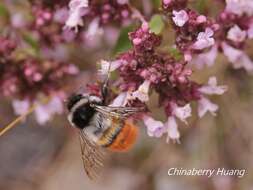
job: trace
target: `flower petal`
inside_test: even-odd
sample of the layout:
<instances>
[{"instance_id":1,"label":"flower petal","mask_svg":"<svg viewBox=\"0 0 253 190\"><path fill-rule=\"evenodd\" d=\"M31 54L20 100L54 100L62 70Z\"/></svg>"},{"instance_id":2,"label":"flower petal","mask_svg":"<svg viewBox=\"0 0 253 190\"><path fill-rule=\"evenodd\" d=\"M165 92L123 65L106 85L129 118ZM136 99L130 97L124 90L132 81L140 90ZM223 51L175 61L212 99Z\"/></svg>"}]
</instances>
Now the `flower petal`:
<instances>
[{"instance_id":1,"label":"flower petal","mask_svg":"<svg viewBox=\"0 0 253 190\"><path fill-rule=\"evenodd\" d=\"M149 100L149 96L148 94L150 85L150 81L149 80L145 80L139 87L137 91L136 89L136 91L132 93L132 97L135 98L136 98L143 102L147 102Z\"/></svg>"},{"instance_id":2,"label":"flower petal","mask_svg":"<svg viewBox=\"0 0 253 190\"><path fill-rule=\"evenodd\" d=\"M170 116L165 124L167 131L167 137L166 141L169 142L170 139L175 141L179 143L180 134L178 130L178 125L177 125L175 117L171 116Z\"/></svg>"},{"instance_id":3,"label":"flower petal","mask_svg":"<svg viewBox=\"0 0 253 190\"><path fill-rule=\"evenodd\" d=\"M242 51L234 48L225 43L222 43L222 46L224 54L233 65L234 68L243 68L248 71L250 72L253 71L253 63L250 59L247 54L246 54Z\"/></svg>"},{"instance_id":4,"label":"flower petal","mask_svg":"<svg viewBox=\"0 0 253 190\"><path fill-rule=\"evenodd\" d=\"M162 135L165 131L164 124L160 121L155 120L151 117L146 115L143 117L143 121L144 123L147 127L148 132L147 132L149 136L154 137L161 137Z\"/></svg>"},{"instance_id":5,"label":"flower petal","mask_svg":"<svg viewBox=\"0 0 253 190\"><path fill-rule=\"evenodd\" d=\"M118 60L110 62L105 60L101 60L99 63L101 67L98 72L103 75L107 75L109 71L110 72L115 71L117 69L122 65L123 61L124 60Z\"/></svg>"},{"instance_id":6,"label":"flower petal","mask_svg":"<svg viewBox=\"0 0 253 190\"><path fill-rule=\"evenodd\" d=\"M211 49L211 50L205 53L200 54L195 57L191 62L192 64L196 65L199 69L203 68L204 65L206 65L210 67L211 66L215 63L215 60L217 56L218 50L216 45L214 45Z\"/></svg>"},{"instance_id":7,"label":"flower petal","mask_svg":"<svg viewBox=\"0 0 253 190\"><path fill-rule=\"evenodd\" d=\"M123 92L119 94L113 101L110 105L111 106L116 107L125 106L127 102L127 97L129 96L128 94L130 93L126 92Z\"/></svg>"},{"instance_id":8,"label":"flower petal","mask_svg":"<svg viewBox=\"0 0 253 190\"><path fill-rule=\"evenodd\" d=\"M211 46L215 44L215 41L213 37L214 32L213 31L211 28L206 28L205 32L201 32L198 34L197 41L193 44L192 48L195 49L200 50Z\"/></svg>"},{"instance_id":9,"label":"flower petal","mask_svg":"<svg viewBox=\"0 0 253 190\"><path fill-rule=\"evenodd\" d=\"M230 29L227 34L227 39L237 42L242 42L246 39L246 35L247 35L246 31L241 30L238 25L236 25L231 28Z\"/></svg>"},{"instance_id":10,"label":"flower petal","mask_svg":"<svg viewBox=\"0 0 253 190\"><path fill-rule=\"evenodd\" d=\"M187 123L186 118L190 117L191 115L191 109L190 104L186 104L186 105L182 107L178 107L176 104L173 109L173 114L177 117L182 121L185 123Z\"/></svg>"},{"instance_id":11,"label":"flower petal","mask_svg":"<svg viewBox=\"0 0 253 190\"><path fill-rule=\"evenodd\" d=\"M210 77L208 83L208 85L205 85L199 88L199 91L204 94L212 95L215 94L220 95L224 93L226 90L227 92L227 89L228 87L224 85L218 86L217 85L217 81L216 77L212 76L214 77Z\"/></svg>"},{"instance_id":12,"label":"flower petal","mask_svg":"<svg viewBox=\"0 0 253 190\"><path fill-rule=\"evenodd\" d=\"M215 113L218 109L218 106L215 104L211 102L211 101L204 97L202 97L198 102L198 115L200 118L204 116L208 111L213 115L215 116L217 114Z\"/></svg>"},{"instance_id":13,"label":"flower petal","mask_svg":"<svg viewBox=\"0 0 253 190\"><path fill-rule=\"evenodd\" d=\"M182 27L189 19L187 12L184 10L176 11L174 9L172 13L173 15L172 19L177 26Z\"/></svg>"}]
</instances>

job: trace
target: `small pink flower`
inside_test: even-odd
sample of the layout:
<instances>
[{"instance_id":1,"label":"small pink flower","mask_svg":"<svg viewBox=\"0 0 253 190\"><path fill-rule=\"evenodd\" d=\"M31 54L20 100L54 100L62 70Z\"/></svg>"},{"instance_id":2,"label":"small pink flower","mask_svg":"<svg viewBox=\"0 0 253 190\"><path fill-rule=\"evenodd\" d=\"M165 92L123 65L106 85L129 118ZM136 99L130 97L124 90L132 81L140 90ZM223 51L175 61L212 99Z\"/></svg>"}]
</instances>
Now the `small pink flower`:
<instances>
[{"instance_id":1,"label":"small pink flower","mask_svg":"<svg viewBox=\"0 0 253 190\"><path fill-rule=\"evenodd\" d=\"M141 26L141 27L144 32L148 32L149 30L149 26L147 22L143 22Z\"/></svg>"},{"instance_id":2,"label":"small pink flower","mask_svg":"<svg viewBox=\"0 0 253 190\"><path fill-rule=\"evenodd\" d=\"M118 60L110 62L105 60L101 60L99 63L101 67L98 72L103 75L107 75L108 73L109 71L109 73L114 71L120 67L124 61L122 60Z\"/></svg>"},{"instance_id":3,"label":"small pink flower","mask_svg":"<svg viewBox=\"0 0 253 190\"><path fill-rule=\"evenodd\" d=\"M129 3L129 0L117 0L117 3L121 5L123 5Z\"/></svg>"},{"instance_id":4,"label":"small pink flower","mask_svg":"<svg viewBox=\"0 0 253 190\"><path fill-rule=\"evenodd\" d=\"M149 96L148 94L150 85L150 81L149 80L145 80L139 87L137 91L136 89L136 91L132 93L132 97L135 98L136 98L143 102L147 102L149 100Z\"/></svg>"},{"instance_id":5,"label":"small pink flower","mask_svg":"<svg viewBox=\"0 0 253 190\"><path fill-rule=\"evenodd\" d=\"M234 68L243 68L248 71L250 72L253 71L253 63L248 56L248 55L244 54L246 53L242 51L234 48L225 43L222 43L222 45L223 51L225 55L228 59L233 65Z\"/></svg>"},{"instance_id":6,"label":"small pink flower","mask_svg":"<svg viewBox=\"0 0 253 190\"><path fill-rule=\"evenodd\" d=\"M239 26L237 25L234 26L229 30L227 35L227 39L237 42L241 42L245 40L246 38L246 31L241 30Z\"/></svg>"},{"instance_id":7,"label":"small pink flower","mask_svg":"<svg viewBox=\"0 0 253 190\"><path fill-rule=\"evenodd\" d=\"M187 12L184 10L177 11L173 10L173 15L172 19L177 26L182 27L189 19Z\"/></svg>"},{"instance_id":8,"label":"small pink flower","mask_svg":"<svg viewBox=\"0 0 253 190\"><path fill-rule=\"evenodd\" d=\"M164 124L160 121L155 120L151 117L146 115L143 117L143 121L146 126L148 131L147 132L149 136L154 137L161 137L162 135L165 131Z\"/></svg>"},{"instance_id":9,"label":"small pink flower","mask_svg":"<svg viewBox=\"0 0 253 190\"><path fill-rule=\"evenodd\" d=\"M30 106L30 102L27 100L14 100L12 103L12 104L15 114L20 115L21 115L25 114L28 110Z\"/></svg>"},{"instance_id":10,"label":"small pink flower","mask_svg":"<svg viewBox=\"0 0 253 190\"><path fill-rule=\"evenodd\" d=\"M189 53L185 53L184 56L185 61L190 62L192 59L192 55Z\"/></svg>"},{"instance_id":11,"label":"small pink flower","mask_svg":"<svg viewBox=\"0 0 253 190\"><path fill-rule=\"evenodd\" d=\"M212 66L215 62L215 60L217 56L218 50L217 51L217 47L215 44L211 49L210 51L197 55L196 56L191 62L193 64L197 66L197 68L201 69L205 65L209 66L208 67Z\"/></svg>"},{"instance_id":12,"label":"small pink flower","mask_svg":"<svg viewBox=\"0 0 253 190\"><path fill-rule=\"evenodd\" d=\"M185 123L187 123L186 119L191 116L191 109L190 104L186 104L185 106L181 107L180 107L175 104L172 105L172 111L173 109L172 114L174 115L178 118Z\"/></svg>"},{"instance_id":13,"label":"small pink flower","mask_svg":"<svg viewBox=\"0 0 253 190\"><path fill-rule=\"evenodd\" d=\"M135 45L139 45L141 42L142 41L141 38L134 38L133 41L134 46Z\"/></svg>"},{"instance_id":14,"label":"small pink flower","mask_svg":"<svg viewBox=\"0 0 253 190\"><path fill-rule=\"evenodd\" d=\"M200 15L197 17L197 21L200 25L200 23L205 23L207 20L206 16L202 15Z\"/></svg>"},{"instance_id":15,"label":"small pink flower","mask_svg":"<svg viewBox=\"0 0 253 190\"><path fill-rule=\"evenodd\" d=\"M180 134L178 130L178 125L177 125L175 117L171 116L170 116L165 124L165 128L167 129L167 137L166 141L169 142L170 140L170 139L179 143L180 143L179 138L180 138Z\"/></svg>"},{"instance_id":16,"label":"small pink flower","mask_svg":"<svg viewBox=\"0 0 253 190\"><path fill-rule=\"evenodd\" d=\"M199 50L210 47L210 46L214 45L215 41L213 37L214 32L213 31L211 28L206 28L205 32L200 32L198 35L197 40L193 45L193 49L195 49Z\"/></svg>"},{"instance_id":17,"label":"small pink flower","mask_svg":"<svg viewBox=\"0 0 253 190\"><path fill-rule=\"evenodd\" d=\"M200 118L204 116L208 111L213 115L215 116L217 114L215 113L218 109L218 106L215 104L211 102L211 101L204 97L202 97L198 102L198 115Z\"/></svg>"},{"instance_id":18,"label":"small pink flower","mask_svg":"<svg viewBox=\"0 0 253 190\"><path fill-rule=\"evenodd\" d=\"M205 85L199 88L199 91L204 94L211 95L215 94L218 95L222 95L226 90L227 92L227 86L223 85L221 86L217 86L217 81L216 77L212 76L214 77L210 77L208 81L208 85Z\"/></svg>"},{"instance_id":19,"label":"small pink flower","mask_svg":"<svg viewBox=\"0 0 253 190\"><path fill-rule=\"evenodd\" d=\"M163 0L163 3L166 5L170 4L172 0Z\"/></svg>"},{"instance_id":20,"label":"small pink flower","mask_svg":"<svg viewBox=\"0 0 253 190\"><path fill-rule=\"evenodd\" d=\"M252 16L253 14L253 1L251 0L226 0L226 11L231 12L235 14L237 14L241 16L242 15L245 13L249 16Z\"/></svg>"},{"instance_id":21,"label":"small pink flower","mask_svg":"<svg viewBox=\"0 0 253 190\"><path fill-rule=\"evenodd\" d=\"M77 66L73 64L70 64L67 68L66 70L68 74L74 75L79 73L79 70Z\"/></svg>"}]
</instances>

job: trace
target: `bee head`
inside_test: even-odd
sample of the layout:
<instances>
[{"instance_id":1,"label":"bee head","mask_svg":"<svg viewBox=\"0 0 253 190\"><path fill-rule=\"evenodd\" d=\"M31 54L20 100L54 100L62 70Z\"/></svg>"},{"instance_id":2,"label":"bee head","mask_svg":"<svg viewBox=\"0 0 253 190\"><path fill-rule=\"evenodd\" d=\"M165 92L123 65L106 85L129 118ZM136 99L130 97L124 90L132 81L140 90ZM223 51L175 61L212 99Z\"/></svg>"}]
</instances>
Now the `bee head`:
<instances>
[{"instance_id":1,"label":"bee head","mask_svg":"<svg viewBox=\"0 0 253 190\"><path fill-rule=\"evenodd\" d=\"M81 94L73 94L68 98L67 103L67 107L70 112L71 108L83 98L85 97Z\"/></svg>"},{"instance_id":2,"label":"bee head","mask_svg":"<svg viewBox=\"0 0 253 190\"><path fill-rule=\"evenodd\" d=\"M92 103L100 104L102 102L100 98L96 96L92 96L80 94L73 94L68 98L67 103L67 107L69 111L79 102L82 100L82 104L85 103L89 104Z\"/></svg>"}]
</instances>

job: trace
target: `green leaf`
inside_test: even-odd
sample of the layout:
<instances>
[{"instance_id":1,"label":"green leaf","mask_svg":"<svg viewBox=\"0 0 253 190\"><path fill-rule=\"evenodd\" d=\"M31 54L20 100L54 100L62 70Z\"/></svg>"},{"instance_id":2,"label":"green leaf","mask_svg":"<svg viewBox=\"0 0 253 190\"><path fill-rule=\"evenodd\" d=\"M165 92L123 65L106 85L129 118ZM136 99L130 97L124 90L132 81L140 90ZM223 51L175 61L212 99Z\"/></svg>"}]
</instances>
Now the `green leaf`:
<instances>
[{"instance_id":1,"label":"green leaf","mask_svg":"<svg viewBox=\"0 0 253 190\"><path fill-rule=\"evenodd\" d=\"M116 44L112 52L113 55L115 55L119 53L121 53L128 50L132 47L131 43L128 37L128 33L132 31L134 27L131 24L130 26L123 28L122 28Z\"/></svg>"},{"instance_id":2,"label":"green leaf","mask_svg":"<svg viewBox=\"0 0 253 190\"><path fill-rule=\"evenodd\" d=\"M156 8L159 8L161 5L161 0L152 0L153 4Z\"/></svg>"},{"instance_id":3,"label":"green leaf","mask_svg":"<svg viewBox=\"0 0 253 190\"><path fill-rule=\"evenodd\" d=\"M205 11L207 7L207 1L205 0L198 0L200 1L196 1L196 6L195 4L196 8L200 14L206 13L205 12Z\"/></svg>"},{"instance_id":4,"label":"green leaf","mask_svg":"<svg viewBox=\"0 0 253 190\"><path fill-rule=\"evenodd\" d=\"M8 17L9 15L7 8L2 4L0 4L0 17Z\"/></svg>"},{"instance_id":5,"label":"green leaf","mask_svg":"<svg viewBox=\"0 0 253 190\"><path fill-rule=\"evenodd\" d=\"M175 58L176 61L177 59L177 61L181 59L182 59L183 56L180 51L176 48L171 48L170 47L169 52L171 55L171 56Z\"/></svg>"},{"instance_id":6,"label":"green leaf","mask_svg":"<svg viewBox=\"0 0 253 190\"><path fill-rule=\"evenodd\" d=\"M29 44L34 51L38 53L39 51L39 46L38 41L31 36L31 34L27 33L23 33L23 38L27 44Z\"/></svg>"},{"instance_id":7,"label":"green leaf","mask_svg":"<svg viewBox=\"0 0 253 190\"><path fill-rule=\"evenodd\" d=\"M161 15L154 15L151 19L149 23L150 30L156 34L160 34L164 28L164 23L162 19Z\"/></svg>"}]
</instances>

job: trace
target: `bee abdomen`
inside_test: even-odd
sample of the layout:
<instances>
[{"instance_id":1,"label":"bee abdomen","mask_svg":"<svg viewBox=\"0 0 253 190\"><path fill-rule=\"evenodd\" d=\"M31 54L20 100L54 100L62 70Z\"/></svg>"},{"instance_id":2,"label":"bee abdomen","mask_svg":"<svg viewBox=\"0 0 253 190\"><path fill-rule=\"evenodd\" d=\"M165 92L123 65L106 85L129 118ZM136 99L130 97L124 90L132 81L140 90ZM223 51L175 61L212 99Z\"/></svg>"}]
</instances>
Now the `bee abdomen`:
<instances>
[{"instance_id":1,"label":"bee abdomen","mask_svg":"<svg viewBox=\"0 0 253 190\"><path fill-rule=\"evenodd\" d=\"M131 123L127 122L126 121L122 127L121 126L119 131L115 131L115 133L113 133L113 131L107 134L107 137L104 136L103 142L105 143L104 146L113 151L115 151L120 152L129 150L132 147L136 140L137 134L138 131L136 126L135 126ZM102 142L101 140L100 142Z\"/></svg>"}]
</instances>

